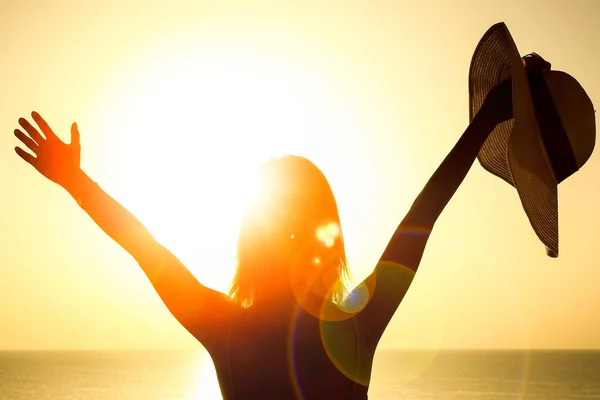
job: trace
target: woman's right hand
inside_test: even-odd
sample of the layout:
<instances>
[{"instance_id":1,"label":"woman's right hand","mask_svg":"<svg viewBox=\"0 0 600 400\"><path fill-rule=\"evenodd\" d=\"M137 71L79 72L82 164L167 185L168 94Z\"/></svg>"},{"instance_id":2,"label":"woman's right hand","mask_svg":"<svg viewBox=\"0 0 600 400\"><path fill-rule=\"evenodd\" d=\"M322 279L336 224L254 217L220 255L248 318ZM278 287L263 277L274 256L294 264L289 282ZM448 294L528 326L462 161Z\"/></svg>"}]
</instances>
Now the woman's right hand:
<instances>
[{"instance_id":1,"label":"woman's right hand","mask_svg":"<svg viewBox=\"0 0 600 400\"><path fill-rule=\"evenodd\" d=\"M489 92L482 106L484 113L489 121L495 125L513 118L512 95L512 81L510 78L501 82ZM531 53L522 57L522 63L525 70L528 75L542 74L551 70L551 64L536 53Z\"/></svg>"},{"instance_id":2,"label":"woman's right hand","mask_svg":"<svg viewBox=\"0 0 600 400\"><path fill-rule=\"evenodd\" d=\"M31 115L33 119L43 134L43 136L26 118L19 118L19 124L28 134L23 133L20 129L15 129L14 134L29 150L34 153L35 157L18 146L15 149L16 153L24 160L34 167L44 176L50 180L64 187L66 187L74 178L80 170L80 138L76 123L73 123L71 127L71 143L67 144L61 141L54 133L47 123L35 110Z\"/></svg>"}]
</instances>

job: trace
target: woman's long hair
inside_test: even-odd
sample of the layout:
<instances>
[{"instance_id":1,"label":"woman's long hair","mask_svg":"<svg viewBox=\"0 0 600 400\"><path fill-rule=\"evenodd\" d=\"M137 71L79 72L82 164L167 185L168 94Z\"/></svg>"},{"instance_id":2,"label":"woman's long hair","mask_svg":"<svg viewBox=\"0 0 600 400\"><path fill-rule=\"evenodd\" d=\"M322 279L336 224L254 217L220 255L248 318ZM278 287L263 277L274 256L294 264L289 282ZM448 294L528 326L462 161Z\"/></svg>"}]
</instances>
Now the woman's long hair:
<instances>
[{"instance_id":1,"label":"woman's long hair","mask_svg":"<svg viewBox=\"0 0 600 400\"><path fill-rule=\"evenodd\" d=\"M259 169L257 194L247 209L242 221L237 248L237 270L230 289L230 297L240 305L247 307L263 299L277 300L277 294L290 295L298 292L292 288L295 278L325 281L326 293L320 293L338 304L345 295L345 282L349 276L337 205L331 188L322 172L306 158L294 156L270 159Z\"/></svg>"}]
</instances>

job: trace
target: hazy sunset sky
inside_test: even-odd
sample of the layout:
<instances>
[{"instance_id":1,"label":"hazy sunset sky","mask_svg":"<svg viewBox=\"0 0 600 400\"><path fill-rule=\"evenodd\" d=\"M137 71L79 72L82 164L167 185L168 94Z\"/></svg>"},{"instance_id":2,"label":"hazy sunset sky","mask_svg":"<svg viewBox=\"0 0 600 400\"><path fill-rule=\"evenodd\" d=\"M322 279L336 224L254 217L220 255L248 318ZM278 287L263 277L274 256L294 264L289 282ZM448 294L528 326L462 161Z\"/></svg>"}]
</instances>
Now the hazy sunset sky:
<instances>
[{"instance_id":1,"label":"hazy sunset sky","mask_svg":"<svg viewBox=\"0 0 600 400\"><path fill-rule=\"evenodd\" d=\"M417 194L468 125L468 68L476 44L492 23L505 21L522 55L534 51L579 80L598 109L600 97L600 2L590 1L242 1L58 1L0 0L0 349L127 348L192 348L200 346L169 313L134 260L93 223L64 190L44 178L14 154L16 120L38 110L62 139L69 141L69 125L76 120L81 134L83 170L127 207L207 285L225 291L232 274L237 229L251 172L270 156L291 153L309 157L326 174L338 199L350 266L358 281L369 273ZM560 258L550 259L531 228L514 189L476 164L436 225L415 281L382 339L381 347L422 348L600 348L600 155L595 153L583 168L559 187Z\"/></svg>"}]
</instances>

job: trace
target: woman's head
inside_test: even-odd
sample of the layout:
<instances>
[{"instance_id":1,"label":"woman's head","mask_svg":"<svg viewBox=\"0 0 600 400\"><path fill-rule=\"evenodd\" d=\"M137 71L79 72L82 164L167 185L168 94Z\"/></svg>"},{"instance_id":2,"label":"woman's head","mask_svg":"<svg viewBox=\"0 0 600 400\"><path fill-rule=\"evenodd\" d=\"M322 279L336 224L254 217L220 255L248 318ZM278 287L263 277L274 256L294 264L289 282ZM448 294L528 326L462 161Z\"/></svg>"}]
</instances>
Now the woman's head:
<instances>
[{"instance_id":1,"label":"woman's head","mask_svg":"<svg viewBox=\"0 0 600 400\"><path fill-rule=\"evenodd\" d=\"M346 259L337 206L332 190L323 173L311 162L305 158L296 156L287 156L270 160L259 169L257 194L249 206L243 218L238 241L237 270L230 293L233 299L245 306L262 301L276 301L278 297L296 295L309 289L322 296L339 297L343 288L341 281L347 277Z\"/></svg>"}]
</instances>

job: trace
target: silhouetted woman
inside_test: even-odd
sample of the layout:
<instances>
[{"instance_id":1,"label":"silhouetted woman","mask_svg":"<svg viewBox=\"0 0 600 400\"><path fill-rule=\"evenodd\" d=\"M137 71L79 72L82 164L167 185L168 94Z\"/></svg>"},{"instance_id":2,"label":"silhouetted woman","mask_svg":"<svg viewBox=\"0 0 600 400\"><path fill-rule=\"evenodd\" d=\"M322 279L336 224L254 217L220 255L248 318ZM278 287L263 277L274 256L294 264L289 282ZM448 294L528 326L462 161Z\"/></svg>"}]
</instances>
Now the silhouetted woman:
<instances>
[{"instance_id":1,"label":"silhouetted woman","mask_svg":"<svg viewBox=\"0 0 600 400\"><path fill-rule=\"evenodd\" d=\"M244 216L239 237L237 271L229 296L203 286L170 251L157 242L138 220L104 191L80 169L80 149L78 127L72 124L70 145L63 143L36 111L31 114L39 129L22 117L18 122L27 134L17 128L15 135L36 157L16 147L16 152L43 175L66 189L102 230L134 257L173 316L207 349L215 365L224 399L366 399L374 354L379 340L406 292L419 265L429 234L410 234L415 230L430 232L436 220L468 172L480 148L496 124L510 118L512 113L510 85L500 85L488 97L483 107L426 185L397 229L371 275L353 290L346 290L343 284L347 275L345 252L336 202L327 180L318 168L305 158L290 156L268 161L260 170L260 195L251 205Z\"/></svg>"}]
</instances>

